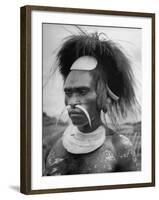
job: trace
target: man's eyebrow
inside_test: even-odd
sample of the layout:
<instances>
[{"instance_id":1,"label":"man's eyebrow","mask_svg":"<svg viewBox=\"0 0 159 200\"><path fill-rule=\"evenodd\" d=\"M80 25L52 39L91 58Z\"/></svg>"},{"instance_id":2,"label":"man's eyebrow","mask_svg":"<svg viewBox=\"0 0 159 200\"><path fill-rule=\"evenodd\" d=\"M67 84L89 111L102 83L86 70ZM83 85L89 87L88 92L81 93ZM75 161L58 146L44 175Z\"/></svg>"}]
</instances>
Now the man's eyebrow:
<instances>
[{"instance_id":1,"label":"man's eyebrow","mask_svg":"<svg viewBox=\"0 0 159 200\"><path fill-rule=\"evenodd\" d=\"M64 92L67 92L73 90L70 88L64 88Z\"/></svg>"},{"instance_id":2,"label":"man's eyebrow","mask_svg":"<svg viewBox=\"0 0 159 200\"><path fill-rule=\"evenodd\" d=\"M66 87L65 86L64 91L75 90L90 90L90 87L82 86L78 86L80 87Z\"/></svg>"}]
</instances>

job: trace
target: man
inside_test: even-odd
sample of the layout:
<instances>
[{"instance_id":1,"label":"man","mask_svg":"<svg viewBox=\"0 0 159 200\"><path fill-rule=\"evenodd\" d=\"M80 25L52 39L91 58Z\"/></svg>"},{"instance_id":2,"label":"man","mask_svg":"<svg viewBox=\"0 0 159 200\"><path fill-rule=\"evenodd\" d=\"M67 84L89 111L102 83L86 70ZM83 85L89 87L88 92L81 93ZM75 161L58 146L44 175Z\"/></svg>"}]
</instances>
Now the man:
<instances>
[{"instance_id":1,"label":"man","mask_svg":"<svg viewBox=\"0 0 159 200\"><path fill-rule=\"evenodd\" d=\"M123 52L112 41L99 39L99 34L95 33L90 35L85 34L79 35L75 35L67 39L58 53L57 58L59 63L60 71L64 79L65 102L72 124L67 127L62 136L55 143L51 149L46 159L46 163L44 175L59 175L78 174L99 173L114 172L133 171L137 170L136 165L136 158L133 147L129 139L109 129L102 119L107 114L114 125L117 124L118 117L125 117L128 111L132 109L135 102L135 96L133 86L133 78L131 68L129 61Z\"/></svg>"}]
</instances>

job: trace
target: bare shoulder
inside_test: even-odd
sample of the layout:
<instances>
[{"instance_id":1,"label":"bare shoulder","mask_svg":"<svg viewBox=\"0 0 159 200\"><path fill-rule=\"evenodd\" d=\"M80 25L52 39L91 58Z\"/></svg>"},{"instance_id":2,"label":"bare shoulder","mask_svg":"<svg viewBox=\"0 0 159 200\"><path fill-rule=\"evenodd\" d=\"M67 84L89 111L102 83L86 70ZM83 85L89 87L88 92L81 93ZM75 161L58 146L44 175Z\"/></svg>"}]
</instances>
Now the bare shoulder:
<instances>
[{"instance_id":1,"label":"bare shoulder","mask_svg":"<svg viewBox=\"0 0 159 200\"><path fill-rule=\"evenodd\" d=\"M116 167L116 171L135 171L137 170L136 163L137 161L134 148L131 141L125 136L117 133L113 131L110 131L109 138L111 138L112 144L114 148L116 156L117 163Z\"/></svg>"},{"instance_id":2,"label":"bare shoulder","mask_svg":"<svg viewBox=\"0 0 159 200\"><path fill-rule=\"evenodd\" d=\"M130 151L133 147L133 146L130 140L125 136L120 134L116 134L113 138L113 142L115 146L116 151L120 154L121 154L125 152Z\"/></svg>"}]
</instances>

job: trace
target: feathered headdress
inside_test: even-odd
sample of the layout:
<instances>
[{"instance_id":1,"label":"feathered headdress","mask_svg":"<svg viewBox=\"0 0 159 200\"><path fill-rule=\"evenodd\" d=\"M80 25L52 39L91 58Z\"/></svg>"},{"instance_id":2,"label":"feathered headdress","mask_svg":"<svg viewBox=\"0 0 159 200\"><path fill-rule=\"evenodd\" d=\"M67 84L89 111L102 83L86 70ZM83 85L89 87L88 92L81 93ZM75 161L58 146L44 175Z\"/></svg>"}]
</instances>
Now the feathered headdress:
<instances>
[{"instance_id":1,"label":"feathered headdress","mask_svg":"<svg viewBox=\"0 0 159 200\"><path fill-rule=\"evenodd\" d=\"M57 55L58 62L60 71L65 80L70 72L70 69L73 63L80 57L85 56L89 56L93 57L97 60L98 64L97 68L100 72L103 81L106 83L103 89L106 91L97 91L99 95L101 106L101 110L108 113L109 117L114 120L119 116L122 117L126 117L128 110L132 110L133 105L136 101L134 89L134 82L133 75L129 59L127 57L119 47L111 40L105 39L100 40L100 34L97 33L89 34L82 33L77 35L73 35L67 38L63 44ZM105 93L113 94L119 98L116 100L110 96L111 102L109 108L105 109L105 105L107 104L105 97L106 97ZM98 87L97 90L101 90ZM108 87L105 86L108 85Z\"/></svg>"}]
</instances>

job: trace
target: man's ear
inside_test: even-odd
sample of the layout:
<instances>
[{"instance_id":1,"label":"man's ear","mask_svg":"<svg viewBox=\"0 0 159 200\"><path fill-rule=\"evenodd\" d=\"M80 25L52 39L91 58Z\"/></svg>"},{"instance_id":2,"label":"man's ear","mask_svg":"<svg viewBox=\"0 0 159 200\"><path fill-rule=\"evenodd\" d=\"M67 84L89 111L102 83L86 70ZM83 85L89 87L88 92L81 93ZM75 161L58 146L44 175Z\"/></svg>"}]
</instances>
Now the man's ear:
<instances>
[{"instance_id":1,"label":"man's ear","mask_svg":"<svg viewBox=\"0 0 159 200\"><path fill-rule=\"evenodd\" d=\"M108 95L106 101L107 106L110 106L112 104L112 100Z\"/></svg>"},{"instance_id":2,"label":"man's ear","mask_svg":"<svg viewBox=\"0 0 159 200\"><path fill-rule=\"evenodd\" d=\"M98 80L97 87L97 107L105 113L106 113L109 108L110 107L112 103L112 99L108 96L108 92L106 86L105 82L104 84L103 81L99 80Z\"/></svg>"},{"instance_id":3,"label":"man's ear","mask_svg":"<svg viewBox=\"0 0 159 200\"><path fill-rule=\"evenodd\" d=\"M98 98L97 99L97 105L99 109L100 111L101 109L104 113L108 113L107 112L111 106L112 102L111 98L109 97L104 97L104 95L102 95Z\"/></svg>"},{"instance_id":4,"label":"man's ear","mask_svg":"<svg viewBox=\"0 0 159 200\"><path fill-rule=\"evenodd\" d=\"M109 109L111 105L112 101L110 97L107 96L106 99L103 99L104 102L102 108L103 112L106 113Z\"/></svg>"}]
</instances>

